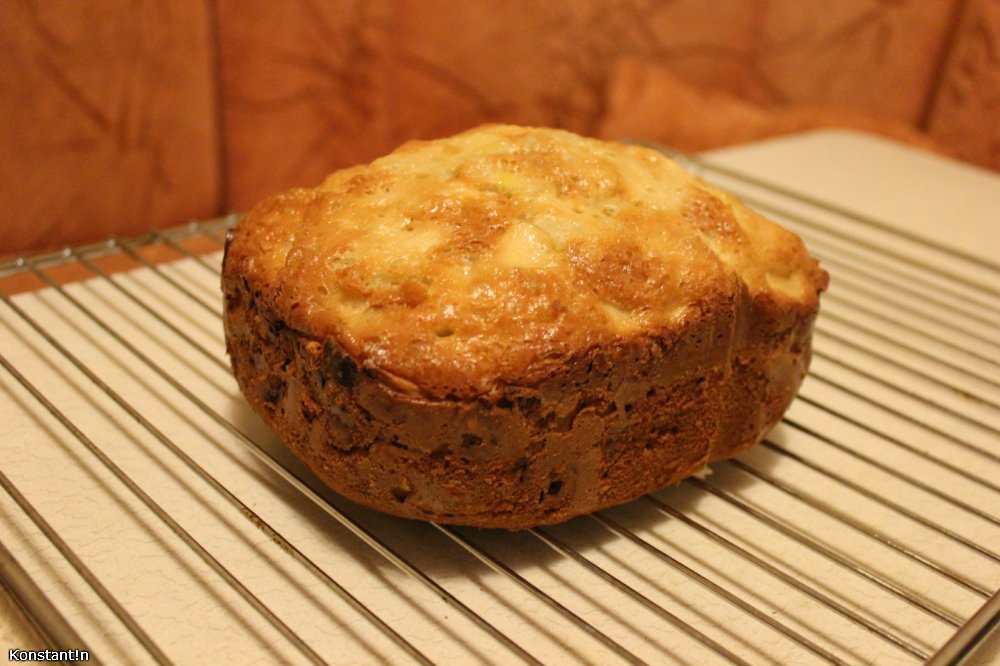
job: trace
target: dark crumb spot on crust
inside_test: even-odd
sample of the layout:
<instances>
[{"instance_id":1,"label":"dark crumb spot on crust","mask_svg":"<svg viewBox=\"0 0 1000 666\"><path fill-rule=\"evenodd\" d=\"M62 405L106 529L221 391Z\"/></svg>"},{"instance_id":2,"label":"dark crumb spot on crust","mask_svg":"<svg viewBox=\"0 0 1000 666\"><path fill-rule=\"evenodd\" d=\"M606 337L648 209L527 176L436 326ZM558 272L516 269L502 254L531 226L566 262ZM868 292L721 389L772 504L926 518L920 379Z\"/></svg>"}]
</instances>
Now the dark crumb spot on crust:
<instances>
[{"instance_id":1,"label":"dark crumb spot on crust","mask_svg":"<svg viewBox=\"0 0 1000 666\"><path fill-rule=\"evenodd\" d=\"M358 367L352 358L342 353L330 339L323 344L323 366L326 374L338 384L346 388L352 388L357 385L358 373ZM366 367L365 372L367 376L371 377L370 370Z\"/></svg>"},{"instance_id":2,"label":"dark crumb spot on crust","mask_svg":"<svg viewBox=\"0 0 1000 666\"><path fill-rule=\"evenodd\" d=\"M351 358L345 356L340 361L337 366L338 373L337 378L338 383L347 388L351 388L355 386L357 382L357 367Z\"/></svg>"},{"instance_id":3,"label":"dark crumb spot on crust","mask_svg":"<svg viewBox=\"0 0 1000 666\"><path fill-rule=\"evenodd\" d=\"M518 458L513 467L513 471L518 474L518 482L523 482L525 477L525 473L527 469L528 465L527 458L523 457Z\"/></svg>"},{"instance_id":4,"label":"dark crumb spot on crust","mask_svg":"<svg viewBox=\"0 0 1000 666\"><path fill-rule=\"evenodd\" d=\"M321 412L321 407L308 397L303 399L301 406L301 411L303 419L308 423L314 422Z\"/></svg>"},{"instance_id":5,"label":"dark crumb spot on crust","mask_svg":"<svg viewBox=\"0 0 1000 666\"><path fill-rule=\"evenodd\" d=\"M392 487L391 492L396 501L401 503L405 502L408 497L412 491L408 489L396 486L398 487Z\"/></svg>"},{"instance_id":6,"label":"dark crumb spot on crust","mask_svg":"<svg viewBox=\"0 0 1000 666\"><path fill-rule=\"evenodd\" d=\"M560 492L563 486L563 482L558 479L551 481L547 489L540 492L538 502L542 503L547 494L549 496L555 496Z\"/></svg>"},{"instance_id":7,"label":"dark crumb spot on crust","mask_svg":"<svg viewBox=\"0 0 1000 666\"><path fill-rule=\"evenodd\" d=\"M533 420L532 424L535 429L539 431L546 431L557 418L556 412L554 411L549 411L545 414Z\"/></svg>"},{"instance_id":8,"label":"dark crumb spot on crust","mask_svg":"<svg viewBox=\"0 0 1000 666\"><path fill-rule=\"evenodd\" d=\"M533 396L529 397L517 397L516 402L519 410L528 418L533 418L539 413L541 405L541 401L538 397Z\"/></svg>"},{"instance_id":9,"label":"dark crumb spot on crust","mask_svg":"<svg viewBox=\"0 0 1000 666\"><path fill-rule=\"evenodd\" d=\"M461 447L468 448L479 446L482 444L483 440L480 436L470 433L465 433L462 437Z\"/></svg>"},{"instance_id":10,"label":"dark crumb spot on crust","mask_svg":"<svg viewBox=\"0 0 1000 666\"><path fill-rule=\"evenodd\" d=\"M231 311L239 307L242 302L242 292L238 290L226 290L224 295L227 309Z\"/></svg>"},{"instance_id":11,"label":"dark crumb spot on crust","mask_svg":"<svg viewBox=\"0 0 1000 666\"><path fill-rule=\"evenodd\" d=\"M262 400L267 403L275 404L281 400L286 392L287 386L286 382L284 378L274 374L269 374L266 382L261 388L260 395Z\"/></svg>"}]
</instances>

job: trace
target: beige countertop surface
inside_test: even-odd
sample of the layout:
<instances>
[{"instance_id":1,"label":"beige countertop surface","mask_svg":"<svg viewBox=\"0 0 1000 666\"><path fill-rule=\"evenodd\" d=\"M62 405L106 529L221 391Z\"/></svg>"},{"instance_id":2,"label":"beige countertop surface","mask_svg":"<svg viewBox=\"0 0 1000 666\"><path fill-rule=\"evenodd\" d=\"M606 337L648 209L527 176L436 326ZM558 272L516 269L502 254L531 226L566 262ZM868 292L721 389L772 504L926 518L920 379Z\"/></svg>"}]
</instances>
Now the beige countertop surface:
<instances>
[{"instance_id":1,"label":"beige countertop surface","mask_svg":"<svg viewBox=\"0 0 1000 666\"><path fill-rule=\"evenodd\" d=\"M220 585L196 558L178 551L166 533L115 488L107 473L68 454L67 437L1 369L2 417L14 435L0 450L6 472L70 543L91 558L96 572L129 606L140 622L176 662L270 663L286 661L273 628L239 609L239 599ZM996 288L994 268L1000 237L1000 176L860 134L828 131L805 134L705 154L706 163L734 170L861 214L885 227L866 230L866 241L877 247L900 232L913 238L893 246L895 252L915 261L942 262L948 273L969 284ZM511 656L498 647L466 644L446 632L456 613L382 563L314 507L302 504L206 419L188 414L192 408L155 381L131 372L101 350L88 323L66 327L57 298L48 294L19 296L18 304L74 341L72 349L95 367L107 367L109 380L157 420L158 426L227 482L244 501L371 606L439 661L507 661ZM51 351L36 352L21 323L0 327L1 350L65 406L66 414L85 423L93 440L113 451L130 474L149 483L155 494L221 560L278 610L305 640L336 662L363 663L375 659L404 663L407 656L343 608L343 602L321 590L266 535L225 507L209 512L206 492L181 465L161 459L134 423L115 423L107 400L73 402L85 381L31 355L52 359ZM420 562L447 586L531 646L544 662L601 659L600 645L563 646L536 626L561 628L564 622L529 598L499 609L478 597L486 590L520 600L504 581L448 563L454 555L435 551L421 526L348 508L358 519ZM104 607L65 568L8 498L0 493L0 538L105 662L149 661ZM156 361L268 446L274 443L242 404L223 367L199 368L171 355L171 345L126 312L119 293L102 284L79 283L70 292L95 308L106 308L125 336L154 336ZM221 350L217 320L204 309L181 307L163 295L158 276L146 268L122 279L136 293L147 293L206 348ZM576 575L559 560L518 561L521 538L474 533L548 591L574 587ZM708 168L705 173L723 186L731 185L753 205L777 206L783 215L843 216L840 210L817 213L814 206ZM830 649L845 648L861 662L894 664L917 663L888 648L872 647L837 624L829 635L814 638ZM43 647L5 592L0 595L0 649ZM661 654L684 655L686 659L716 663L682 636L664 638L664 652L631 640L629 631L608 620L607 631L650 662ZM210 306L216 278L190 257L164 271ZM966 617L978 607L978 598L950 585L938 594L937 581L915 574L915 584L952 612ZM700 602L714 613L717 606L666 574L659 574L647 594L677 590L679 614L695 623ZM692 494L686 485L659 495L707 521L724 521L724 510ZM652 524L628 506L614 515L643 535L678 544L677 521ZM986 589L1000 588L1000 568L947 555L948 561ZM763 652L745 652L749 661L797 663L800 655L776 637ZM607 601L611 607L578 611L598 624L604 612L634 621L633 628L644 629L651 619ZM985 531L954 513L954 529L981 536L986 547L1000 553L1000 530ZM812 625L796 601L772 611L811 637ZM995 633L967 663L1000 663L1000 634ZM971 419L994 418L990 411L948 395L946 404ZM927 629L900 627L938 645L950 635L949 628L927 621ZM781 473L792 464L758 450L747 459ZM588 554L614 567L617 542L599 542ZM781 427L775 436L782 446L811 448L797 433ZM845 599L865 600L862 583L844 582ZM772 502L765 489L735 484L757 502ZM793 562L798 551L776 543L771 554ZM767 594L746 581L746 593L766 606ZM905 527L921 547L941 541ZM60 488L80 490L77 504L60 500ZM956 434L983 432L952 417ZM886 602L885 610L871 608L892 623L895 605ZM401 597L419 611L413 620L399 605ZM697 562L715 557L692 546L690 554ZM90 492L115 498L108 504L87 500ZM720 469L711 478L731 482L732 470ZM204 646L218 636L232 637L229 645ZM805 405L795 405L796 419L813 415ZM864 548L863 543L844 536L844 548ZM33 441L31 456L12 442ZM825 362L815 361L816 372L834 372ZM948 248L948 252L926 248L921 239ZM880 513L861 502L851 511ZM808 395L822 396L819 384L811 383ZM572 539L575 522L558 533ZM803 577L813 576L803 555ZM985 476L1000 469L983 464ZM974 496L986 505L995 496ZM721 638L738 642L737 631ZM873 567L884 554L872 553ZM136 441L135 452L121 443ZM328 618L319 609L336 608Z\"/></svg>"}]
</instances>

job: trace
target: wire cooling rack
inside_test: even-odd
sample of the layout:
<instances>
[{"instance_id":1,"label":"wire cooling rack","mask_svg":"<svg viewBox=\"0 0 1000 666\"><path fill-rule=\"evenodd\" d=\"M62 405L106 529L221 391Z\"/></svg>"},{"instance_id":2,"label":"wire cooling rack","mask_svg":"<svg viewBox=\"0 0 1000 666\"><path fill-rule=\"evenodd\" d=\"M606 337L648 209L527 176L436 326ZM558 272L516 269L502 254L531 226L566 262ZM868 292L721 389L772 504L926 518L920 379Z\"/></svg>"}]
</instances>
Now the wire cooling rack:
<instances>
[{"instance_id":1,"label":"wire cooling rack","mask_svg":"<svg viewBox=\"0 0 1000 666\"><path fill-rule=\"evenodd\" d=\"M760 446L735 460L714 465L711 474L569 523L517 533L444 527L392 518L357 507L331 494L286 452L243 402L228 369L221 332L219 280L221 249L230 218L0 264L0 395L4 404L0 509L0 575L51 647L88 650L92 660L114 663L666 663L958 663L1000 619L1000 296L997 266L894 230L876 221L717 166L688 163L799 233L833 276L816 329L812 372L783 421Z\"/></svg>"}]
</instances>

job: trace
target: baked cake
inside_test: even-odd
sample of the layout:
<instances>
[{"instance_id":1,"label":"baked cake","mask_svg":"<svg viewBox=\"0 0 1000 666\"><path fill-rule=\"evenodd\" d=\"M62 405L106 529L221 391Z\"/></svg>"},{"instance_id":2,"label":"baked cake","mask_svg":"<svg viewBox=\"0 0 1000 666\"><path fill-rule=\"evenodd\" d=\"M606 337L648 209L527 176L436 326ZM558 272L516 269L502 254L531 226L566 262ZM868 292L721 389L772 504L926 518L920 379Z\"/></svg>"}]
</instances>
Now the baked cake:
<instances>
[{"instance_id":1,"label":"baked cake","mask_svg":"<svg viewBox=\"0 0 1000 666\"><path fill-rule=\"evenodd\" d=\"M337 171L315 189L297 189L262 201L232 230L224 260L225 332L235 376L251 405L286 444L329 486L351 500L389 513L439 522L516 529L560 521L623 502L680 480L713 461L734 456L759 441L792 401L809 363L812 325L828 278L797 237L650 149L584 138L561 130L487 125L447 139L409 143L371 164Z\"/></svg>"}]
</instances>

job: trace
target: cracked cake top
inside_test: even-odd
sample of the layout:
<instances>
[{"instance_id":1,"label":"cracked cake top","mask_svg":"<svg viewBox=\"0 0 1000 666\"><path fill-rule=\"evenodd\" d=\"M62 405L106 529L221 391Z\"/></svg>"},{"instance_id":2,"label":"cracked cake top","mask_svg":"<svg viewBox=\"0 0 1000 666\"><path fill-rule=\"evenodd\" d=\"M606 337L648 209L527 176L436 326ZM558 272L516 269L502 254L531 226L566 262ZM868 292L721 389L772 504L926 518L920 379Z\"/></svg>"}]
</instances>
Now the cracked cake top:
<instances>
[{"instance_id":1,"label":"cracked cake top","mask_svg":"<svg viewBox=\"0 0 1000 666\"><path fill-rule=\"evenodd\" d=\"M811 311L827 278L795 236L651 149L585 138L559 130L492 125L437 141L407 143L386 157L333 174L317 188L296 190L266 199L241 220L233 236L227 261L274 316L309 339L333 339L363 367L383 377L398 391L426 397L472 399L506 385L528 385L550 374L568 358L598 346L624 344L643 335L671 339L689 322L747 295L771 313Z\"/></svg>"}]
</instances>

